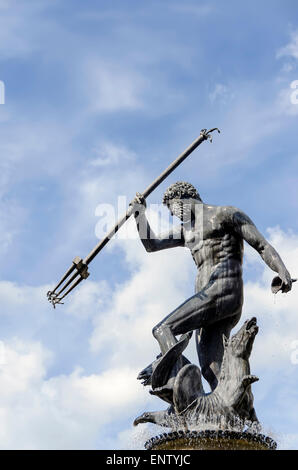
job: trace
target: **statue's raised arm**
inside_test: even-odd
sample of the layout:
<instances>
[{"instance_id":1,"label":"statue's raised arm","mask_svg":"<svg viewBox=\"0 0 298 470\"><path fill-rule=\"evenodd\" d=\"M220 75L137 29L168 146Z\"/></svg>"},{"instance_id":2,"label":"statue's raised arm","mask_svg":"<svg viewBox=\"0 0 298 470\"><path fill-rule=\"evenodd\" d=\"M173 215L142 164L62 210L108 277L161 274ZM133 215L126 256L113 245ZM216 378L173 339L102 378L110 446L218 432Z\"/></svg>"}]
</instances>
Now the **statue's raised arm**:
<instances>
[{"instance_id":1,"label":"statue's raised arm","mask_svg":"<svg viewBox=\"0 0 298 470\"><path fill-rule=\"evenodd\" d=\"M174 227L165 233L160 234L156 235L152 229L149 223L145 213L146 209L146 201L142 194L138 193L130 204L132 208L136 222L137 227L140 238L147 252L151 252L158 251L169 248L172 248L180 246L184 246L183 231L181 225Z\"/></svg>"}]
</instances>

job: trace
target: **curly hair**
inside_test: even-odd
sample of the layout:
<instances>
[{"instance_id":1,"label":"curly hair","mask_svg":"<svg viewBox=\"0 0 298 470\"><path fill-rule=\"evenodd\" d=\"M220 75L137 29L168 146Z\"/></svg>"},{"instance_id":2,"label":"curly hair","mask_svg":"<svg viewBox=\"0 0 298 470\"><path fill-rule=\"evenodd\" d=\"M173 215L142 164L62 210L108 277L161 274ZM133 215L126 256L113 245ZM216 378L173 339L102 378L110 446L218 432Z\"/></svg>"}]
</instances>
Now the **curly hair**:
<instances>
[{"instance_id":1,"label":"curly hair","mask_svg":"<svg viewBox=\"0 0 298 470\"><path fill-rule=\"evenodd\" d=\"M191 184L186 182L177 182L169 186L165 192L163 197L163 201L162 201L164 205L167 205L169 200L176 198L180 199L191 198L196 199L201 201L201 198L195 187Z\"/></svg>"}]
</instances>

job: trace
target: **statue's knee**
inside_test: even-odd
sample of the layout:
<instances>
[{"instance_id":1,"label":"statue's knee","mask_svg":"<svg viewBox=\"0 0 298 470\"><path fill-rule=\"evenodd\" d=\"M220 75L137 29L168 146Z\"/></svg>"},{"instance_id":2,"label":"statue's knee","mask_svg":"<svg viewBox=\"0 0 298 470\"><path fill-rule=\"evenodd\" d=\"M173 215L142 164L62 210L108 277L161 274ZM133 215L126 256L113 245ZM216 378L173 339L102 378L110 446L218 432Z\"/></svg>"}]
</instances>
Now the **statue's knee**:
<instances>
[{"instance_id":1,"label":"statue's knee","mask_svg":"<svg viewBox=\"0 0 298 470\"><path fill-rule=\"evenodd\" d=\"M152 330L152 333L155 339L157 339L159 337L160 333L160 325L156 325Z\"/></svg>"},{"instance_id":2,"label":"statue's knee","mask_svg":"<svg viewBox=\"0 0 298 470\"><path fill-rule=\"evenodd\" d=\"M157 339L162 335L166 328L162 323L161 323L157 325L153 328L152 333L155 339Z\"/></svg>"}]
</instances>

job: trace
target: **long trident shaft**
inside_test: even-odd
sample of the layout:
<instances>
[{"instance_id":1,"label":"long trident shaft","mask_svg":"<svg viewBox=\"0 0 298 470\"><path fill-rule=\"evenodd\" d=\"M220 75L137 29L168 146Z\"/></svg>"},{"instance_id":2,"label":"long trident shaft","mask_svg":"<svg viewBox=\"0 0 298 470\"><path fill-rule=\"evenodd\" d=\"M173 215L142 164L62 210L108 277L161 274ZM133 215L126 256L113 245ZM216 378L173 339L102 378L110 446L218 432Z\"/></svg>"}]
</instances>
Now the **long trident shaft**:
<instances>
[{"instance_id":1,"label":"long trident shaft","mask_svg":"<svg viewBox=\"0 0 298 470\"><path fill-rule=\"evenodd\" d=\"M78 257L75 258L71 266L53 290L47 293L48 300L52 303L53 307L60 303L82 280L87 278L89 274L87 267L108 242L129 218L132 214L133 208L129 207L127 211L118 221L114 227L94 248L85 258L84 260ZM188 147L148 186L142 194L143 198L147 198L167 177L171 173L204 141L209 139L212 143L212 138L211 133L216 130L220 132L216 127L208 131L205 129L201 130L199 137Z\"/></svg>"}]
</instances>

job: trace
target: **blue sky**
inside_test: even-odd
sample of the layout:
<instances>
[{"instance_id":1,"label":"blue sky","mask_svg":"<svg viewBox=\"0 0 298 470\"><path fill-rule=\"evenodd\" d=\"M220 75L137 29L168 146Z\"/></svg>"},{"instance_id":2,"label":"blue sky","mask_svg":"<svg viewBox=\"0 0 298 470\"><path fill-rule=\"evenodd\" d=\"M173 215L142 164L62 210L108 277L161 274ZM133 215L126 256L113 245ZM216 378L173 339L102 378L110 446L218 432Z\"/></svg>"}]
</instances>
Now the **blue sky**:
<instances>
[{"instance_id":1,"label":"blue sky","mask_svg":"<svg viewBox=\"0 0 298 470\"><path fill-rule=\"evenodd\" d=\"M175 180L188 180L197 187L204 201L222 205L234 205L244 210L279 251L294 277L298 275L297 121L298 106L291 102L291 83L298 78L298 11L294 0L268 2L206 1L112 1L0 0L0 78L5 84L5 104L0 106L0 240L1 268L0 295L2 302L1 337L6 359L1 367L0 408L3 416L0 442L3 448L119 448L140 445L142 435L155 433L150 426L134 431L131 424L135 416L146 409L160 406L135 379L138 372L158 351L150 330L156 323L192 292L195 273L188 252L178 250L150 255L144 252L138 240L113 240L90 266L91 276L79 292L67 300L67 304L54 311L46 302L45 293L58 279L76 255L84 257L96 243L95 228L99 218L94 214L99 204L116 204L119 194L131 200L136 191L141 191L186 147L196 138L202 128L219 127L223 133L214 136L213 144L205 143L149 197L148 203L158 203L165 188ZM296 285L292 292L273 301L269 288L272 274L248 248L245 263L246 294L243 320L252 314L259 318L261 327L252 361L261 380L254 387L257 411L266 429L272 432L283 448L298 448L296 387L298 366L290 361L292 341L298 339L297 298ZM118 395L118 387L126 389L121 400Z\"/></svg>"}]
</instances>

